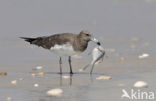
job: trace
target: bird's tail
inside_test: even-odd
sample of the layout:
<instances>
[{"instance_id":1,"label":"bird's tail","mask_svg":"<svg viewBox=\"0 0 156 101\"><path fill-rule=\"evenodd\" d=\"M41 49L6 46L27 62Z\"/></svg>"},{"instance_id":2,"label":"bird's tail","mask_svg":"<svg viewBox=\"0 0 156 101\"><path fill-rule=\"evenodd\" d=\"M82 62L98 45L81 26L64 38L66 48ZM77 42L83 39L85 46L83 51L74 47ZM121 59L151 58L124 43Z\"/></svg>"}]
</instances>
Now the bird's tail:
<instances>
[{"instance_id":1,"label":"bird's tail","mask_svg":"<svg viewBox=\"0 0 156 101\"><path fill-rule=\"evenodd\" d=\"M33 44L33 40L34 41L38 38L31 38L25 37L21 37L19 38L23 39L31 44Z\"/></svg>"},{"instance_id":2,"label":"bird's tail","mask_svg":"<svg viewBox=\"0 0 156 101\"><path fill-rule=\"evenodd\" d=\"M23 39L31 44L32 44L36 45L40 47L41 46L44 48L49 48L45 45L44 44L45 42L44 37L31 38L25 37L21 37L19 38Z\"/></svg>"}]
</instances>

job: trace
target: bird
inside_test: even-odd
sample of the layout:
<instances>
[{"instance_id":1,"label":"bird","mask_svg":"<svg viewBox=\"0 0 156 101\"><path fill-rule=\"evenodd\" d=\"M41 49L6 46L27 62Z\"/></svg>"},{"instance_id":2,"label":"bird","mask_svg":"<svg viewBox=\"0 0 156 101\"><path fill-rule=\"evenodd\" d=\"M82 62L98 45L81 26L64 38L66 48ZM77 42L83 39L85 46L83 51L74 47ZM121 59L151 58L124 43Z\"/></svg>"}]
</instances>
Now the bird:
<instances>
[{"instance_id":1,"label":"bird","mask_svg":"<svg viewBox=\"0 0 156 101\"><path fill-rule=\"evenodd\" d=\"M81 30L83 31L79 31L81 32L77 34L71 33L61 33L55 34L48 36L43 36L34 38L30 37L20 37L20 38L25 40L25 41L30 43L31 44L36 45L43 48L48 50L59 56L59 60L60 74L62 74L62 58L60 57L64 56L68 56L68 60L70 69L70 74L73 74L71 62L71 56L79 54L83 52L87 49L88 43L91 41L95 42L97 45L101 45L101 43L91 34L90 33L90 32L86 30Z\"/></svg>"}]
</instances>

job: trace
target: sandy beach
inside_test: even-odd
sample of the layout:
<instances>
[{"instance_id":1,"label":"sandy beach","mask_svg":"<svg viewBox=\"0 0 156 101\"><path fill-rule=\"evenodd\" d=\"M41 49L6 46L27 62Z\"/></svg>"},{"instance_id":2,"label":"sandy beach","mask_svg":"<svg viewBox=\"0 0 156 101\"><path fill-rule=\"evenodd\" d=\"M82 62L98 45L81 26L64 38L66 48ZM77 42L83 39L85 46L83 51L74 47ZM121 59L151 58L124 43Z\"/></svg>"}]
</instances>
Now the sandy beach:
<instances>
[{"instance_id":1,"label":"sandy beach","mask_svg":"<svg viewBox=\"0 0 156 101\"><path fill-rule=\"evenodd\" d=\"M5 72L8 74L4 75L0 75L0 101L155 101L155 98L151 100L143 99L139 100L135 99L123 98L121 97L123 93L122 90L126 90L129 94L132 89L136 91L140 90L140 92L152 92L156 93L156 47L155 42L156 34L156 0L106 0L102 1L98 0L80 0L76 1L70 0L61 1L55 0L51 1L35 0L31 1L27 0L22 1L18 0L7 1L0 1L0 13L1 11L0 24L0 73ZM94 43L90 42L87 50L83 53L76 57L72 57L73 75L69 75L69 68L67 58L63 56L63 75L58 74L59 70L59 57L45 49L35 46L29 44L20 39L21 36L28 37L34 37L50 35L57 33L66 32L78 33L83 29L87 29L98 39L99 39L106 52L106 54L102 63L95 65L95 67L92 75L89 74L91 68L89 68L83 72L79 72L79 70L91 62L91 55L88 55L96 45ZM51 96L47 95L47 90L58 88L63 89L63 93L59 96ZM148 83L148 88L134 88L134 84L138 81L144 81ZM101 79L103 80L96 79L101 76L109 76L112 78L108 80ZM38 70L34 69L38 66L42 66L43 68Z\"/></svg>"}]
</instances>

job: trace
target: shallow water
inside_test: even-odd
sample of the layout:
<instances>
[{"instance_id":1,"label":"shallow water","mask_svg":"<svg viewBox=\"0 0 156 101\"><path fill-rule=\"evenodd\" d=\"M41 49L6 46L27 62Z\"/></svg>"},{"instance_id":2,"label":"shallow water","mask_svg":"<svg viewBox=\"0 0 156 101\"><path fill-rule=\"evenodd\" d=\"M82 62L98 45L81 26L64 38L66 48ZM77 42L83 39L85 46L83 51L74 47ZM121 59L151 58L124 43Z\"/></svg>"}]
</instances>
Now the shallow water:
<instances>
[{"instance_id":1,"label":"shallow water","mask_svg":"<svg viewBox=\"0 0 156 101\"><path fill-rule=\"evenodd\" d=\"M156 0L80 0L76 1L70 0L63 1L53 0L54 1L49 0L45 1L41 0L35 0L31 1L27 0L19 1L21 0L14 0L12 1L0 1L0 9L1 15L0 22L0 72L6 72L9 74L5 77L0 77L0 100L5 101L8 97L12 97L13 101L53 101L51 100L60 101L101 101L105 100L110 101L130 101L127 99L121 99L122 89L131 89L136 81L141 80L148 82L149 86L145 91L148 90L154 91L156 83L155 79L156 75L156 62L155 64L156 56L156 48L155 44L156 30L155 26L156 26ZM83 29L87 29L97 37L101 42L106 51L106 56L101 64L95 66L93 76L89 75L90 67L83 73L78 73L79 69L83 67L91 61L91 56L86 55L96 46L91 41L88 48L82 55L81 59L72 58L73 70L76 74L74 74L68 79L62 79L58 73L59 69L58 66L58 57L47 50L34 46L32 46L17 37L23 36L32 37L50 35L55 33L68 32L79 33ZM62 88L64 92L61 97L50 97L46 95L46 91L55 88ZM31 73L38 72L31 69L40 65L44 67L42 71L46 74L42 77L32 78ZM64 75L68 75L69 69L67 58L63 57L63 67ZM102 75L108 75L113 78L110 80L96 80L97 77ZM150 56L144 59L140 59L137 57L143 53L148 53ZM9 83L13 80L17 80L17 85L13 85ZM32 85L39 83L39 87L36 88ZM125 60L119 60L122 56ZM25 78L20 82L19 78ZM119 86L119 84L124 84L124 86Z\"/></svg>"}]
</instances>

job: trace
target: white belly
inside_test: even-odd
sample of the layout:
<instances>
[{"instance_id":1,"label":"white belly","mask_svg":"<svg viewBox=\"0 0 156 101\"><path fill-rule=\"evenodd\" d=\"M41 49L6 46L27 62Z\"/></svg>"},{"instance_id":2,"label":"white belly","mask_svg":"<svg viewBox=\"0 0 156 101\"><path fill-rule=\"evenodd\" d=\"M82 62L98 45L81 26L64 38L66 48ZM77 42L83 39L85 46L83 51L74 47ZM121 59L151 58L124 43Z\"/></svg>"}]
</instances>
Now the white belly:
<instances>
[{"instance_id":1,"label":"white belly","mask_svg":"<svg viewBox=\"0 0 156 101\"><path fill-rule=\"evenodd\" d=\"M56 44L53 48L52 46L50 50L52 50L50 51L60 56L70 56L75 55L79 52L74 51L73 47L71 47L73 46L69 44L59 45Z\"/></svg>"}]
</instances>

